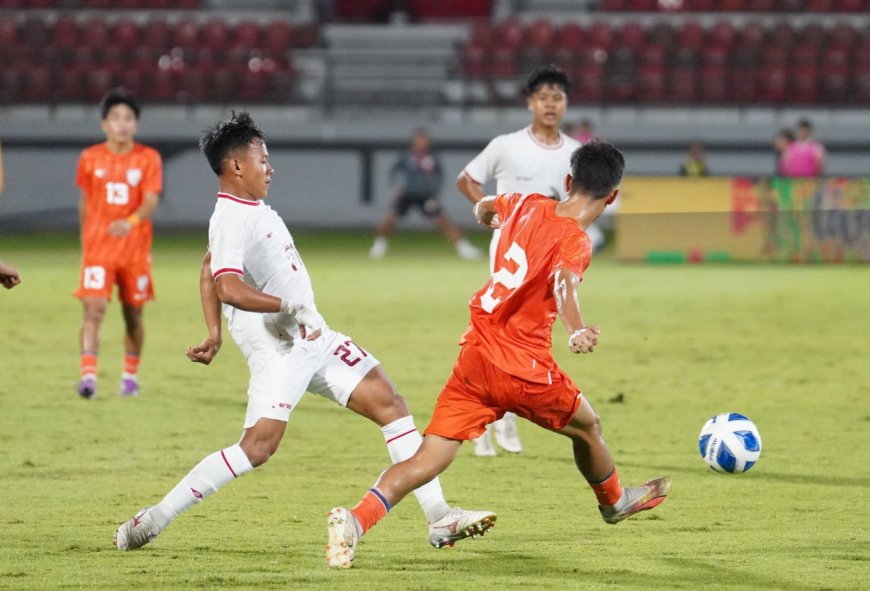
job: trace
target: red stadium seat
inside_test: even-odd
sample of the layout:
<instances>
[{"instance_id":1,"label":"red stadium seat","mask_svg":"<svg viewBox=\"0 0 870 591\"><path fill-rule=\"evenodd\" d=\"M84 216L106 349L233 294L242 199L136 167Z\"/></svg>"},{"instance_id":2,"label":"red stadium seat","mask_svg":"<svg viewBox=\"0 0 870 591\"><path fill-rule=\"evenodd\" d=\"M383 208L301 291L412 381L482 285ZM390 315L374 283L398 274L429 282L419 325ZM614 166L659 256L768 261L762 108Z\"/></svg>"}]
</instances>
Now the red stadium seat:
<instances>
[{"instance_id":1,"label":"red stadium seat","mask_svg":"<svg viewBox=\"0 0 870 591\"><path fill-rule=\"evenodd\" d=\"M274 56L284 56L290 50L292 43L292 30L290 24L285 21L272 21L264 30L262 36L262 45L267 54Z\"/></svg>"},{"instance_id":2,"label":"red stadium seat","mask_svg":"<svg viewBox=\"0 0 870 591\"><path fill-rule=\"evenodd\" d=\"M575 23L565 23L557 33L553 48L553 59L564 68L570 68L575 64L579 63L575 55L582 50L585 46L588 36L587 32L579 25Z\"/></svg>"},{"instance_id":3,"label":"red stadium seat","mask_svg":"<svg viewBox=\"0 0 870 591\"><path fill-rule=\"evenodd\" d=\"M517 52L515 48L507 46L496 46L491 52L489 58L489 65L488 69L490 77L495 78L511 78L517 76L516 60L517 62Z\"/></svg>"},{"instance_id":4,"label":"red stadium seat","mask_svg":"<svg viewBox=\"0 0 870 591\"><path fill-rule=\"evenodd\" d=\"M518 50L525 40L525 30L523 26L519 21L512 19L508 19L498 25L495 32L495 44L499 47L506 47L515 51Z\"/></svg>"},{"instance_id":5,"label":"red stadium seat","mask_svg":"<svg viewBox=\"0 0 870 591\"><path fill-rule=\"evenodd\" d=\"M700 51L704 47L705 41L705 33L703 28L697 21L689 20L684 22L677 35L677 43L680 47L689 48L696 51Z\"/></svg>"},{"instance_id":6,"label":"red stadium seat","mask_svg":"<svg viewBox=\"0 0 870 591\"><path fill-rule=\"evenodd\" d=\"M644 64L638 68L638 99L642 102L658 103L663 101L665 97L665 87L666 71L663 65L659 64Z\"/></svg>"},{"instance_id":7,"label":"red stadium seat","mask_svg":"<svg viewBox=\"0 0 870 591\"><path fill-rule=\"evenodd\" d=\"M472 25L470 38L467 44L488 49L493 43L495 38L495 33L493 27L489 21L477 21Z\"/></svg>"},{"instance_id":8,"label":"red stadium seat","mask_svg":"<svg viewBox=\"0 0 870 591\"><path fill-rule=\"evenodd\" d=\"M555 30L550 20L546 19L539 19L530 25L526 33L526 38L525 43L527 47L532 47L538 49L543 52L549 52L554 43L555 35Z\"/></svg>"},{"instance_id":9,"label":"red stadium seat","mask_svg":"<svg viewBox=\"0 0 870 591\"><path fill-rule=\"evenodd\" d=\"M650 27L647 34L647 38L650 43L657 44L669 49L674 45L676 35L674 30L667 22L657 22Z\"/></svg>"},{"instance_id":10,"label":"red stadium seat","mask_svg":"<svg viewBox=\"0 0 870 591\"><path fill-rule=\"evenodd\" d=\"M788 23L780 22L773 26L768 35L767 40L768 44L780 47L790 47L794 42L794 33L792 27Z\"/></svg>"},{"instance_id":11,"label":"red stadium seat","mask_svg":"<svg viewBox=\"0 0 870 591\"><path fill-rule=\"evenodd\" d=\"M624 23L618 30L615 35L618 40L618 44L622 47L627 47L635 50L644 45L646 38L646 32L638 22L630 21Z\"/></svg>"},{"instance_id":12,"label":"red stadium seat","mask_svg":"<svg viewBox=\"0 0 870 591\"><path fill-rule=\"evenodd\" d=\"M198 42L196 41L197 37L195 31L192 37L192 43L183 45L183 47L188 47L203 46L217 53L223 52L228 44L230 33L229 28L224 20L216 18L211 18L200 27L198 35Z\"/></svg>"},{"instance_id":13,"label":"red stadium seat","mask_svg":"<svg viewBox=\"0 0 870 591\"><path fill-rule=\"evenodd\" d=\"M55 91L55 99L60 102L79 102L83 101L85 97L84 88L84 73L77 68L64 68L58 73Z\"/></svg>"},{"instance_id":14,"label":"red stadium seat","mask_svg":"<svg viewBox=\"0 0 870 591\"><path fill-rule=\"evenodd\" d=\"M734 67L728 73L728 80L730 97L733 102L742 103L750 103L754 101L756 97L756 67Z\"/></svg>"},{"instance_id":15,"label":"red stadium seat","mask_svg":"<svg viewBox=\"0 0 870 591\"><path fill-rule=\"evenodd\" d=\"M726 21L718 21L712 26L707 35L707 44L711 46L728 50L734 45L735 35L734 29L730 22Z\"/></svg>"},{"instance_id":16,"label":"red stadium seat","mask_svg":"<svg viewBox=\"0 0 870 591\"><path fill-rule=\"evenodd\" d=\"M177 22L171 30L171 38L170 42L173 47L178 47L184 49L193 48L197 45L199 38L199 30L197 25L193 20L185 18Z\"/></svg>"},{"instance_id":17,"label":"red stadium seat","mask_svg":"<svg viewBox=\"0 0 870 591\"><path fill-rule=\"evenodd\" d=\"M33 103L49 103L52 97L53 80L52 73L49 67L42 65L35 66L28 71L24 79L20 97L24 102Z\"/></svg>"},{"instance_id":18,"label":"red stadium seat","mask_svg":"<svg viewBox=\"0 0 870 591\"><path fill-rule=\"evenodd\" d=\"M777 8L778 4L777 0L749 0L746 5L745 10L757 12L775 12Z\"/></svg>"},{"instance_id":19,"label":"red stadium seat","mask_svg":"<svg viewBox=\"0 0 870 591\"><path fill-rule=\"evenodd\" d=\"M846 103L849 96L849 88L850 76L846 67L833 67L831 68L822 68L820 75L820 91L821 97L824 101L834 103Z\"/></svg>"},{"instance_id":20,"label":"red stadium seat","mask_svg":"<svg viewBox=\"0 0 870 591\"><path fill-rule=\"evenodd\" d=\"M757 98L760 102L769 103L781 103L786 99L787 95L788 76L785 68L780 66L765 66L758 74Z\"/></svg>"},{"instance_id":21,"label":"red stadium seat","mask_svg":"<svg viewBox=\"0 0 870 591\"><path fill-rule=\"evenodd\" d=\"M819 90L819 80L818 71L815 66L795 66L789 72L789 100L800 103L813 103L818 100Z\"/></svg>"},{"instance_id":22,"label":"red stadium seat","mask_svg":"<svg viewBox=\"0 0 870 591\"><path fill-rule=\"evenodd\" d=\"M696 69L689 67L675 67L670 74L670 85L668 89L668 96L670 100L681 103L690 103L697 100L697 78Z\"/></svg>"},{"instance_id":23,"label":"red stadium seat","mask_svg":"<svg viewBox=\"0 0 870 591\"><path fill-rule=\"evenodd\" d=\"M837 0L836 7L836 11L860 13L867 11L868 8L866 0Z\"/></svg>"},{"instance_id":24,"label":"red stadium seat","mask_svg":"<svg viewBox=\"0 0 870 591\"><path fill-rule=\"evenodd\" d=\"M798 45L792 50L791 61L793 64L803 66L811 66L815 67L819 62L820 52L818 46L806 45Z\"/></svg>"},{"instance_id":25,"label":"red stadium seat","mask_svg":"<svg viewBox=\"0 0 870 591\"><path fill-rule=\"evenodd\" d=\"M243 47L247 49L255 48L259 45L260 33L260 27L255 21L246 20L238 23L233 32L231 44L237 47Z\"/></svg>"},{"instance_id":26,"label":"red stadium seat","mask_svg":"<svg viewBox=\"0 0 870 591\"><path fill-rule=\"evenodd\" d=\"M684 0L683 4L684 6L684 10L694 12L710 12L714 10L716 5L715 0Z\"/></svg>"},{"instance_id":27,"label":"red stadium seat","mask_svg":"<svg viewBox=\"0 0 870 591\"><path fill-rule=\"evenodd\" d=\"M571 101L584 102L600 102L604 97L604 70L602 66L598 65L584 65L574 70L573 74L571 77L573 84L571 96Z\"/></svg>"},{"instance_id":28,"label":"red stadium seat","mask_svg":"<svg viewBox=\"0 0 870 591\"><path fill-rule=\"evenodd\" d=\"M724 103L728 101L730 91L727 74L727 68L723 65L718 64L714 65L705 65L700 72L700 78L701 100L710 103Z\"/></svg>"},{"instance_id":29,"label":"red stadium seat","mask_svg":"<svg viewBox=\"0 0 870 591\"><path fill-rule=\"evenodd\" d=\"M591 25L589 31L589 45L591 46L609 51L612 46L614 41L613 32L609 26L605 23L599 22Z\"/></svg>"},{"instance_id":30,"label":"red stadium seat","mask_svg":"<svg viewBox=\"0 0 870 591\"><path fill-rule=\"evenodd\" d=\"M843 23L837 23L832 28L829 37L829 46L849 48L855 46L859 36L857 31L850 25Z\"/></svg>"},{"instance_id":31,"label":"red stadium seat","mask_svg":"<svg viewBox=\"0 0 870 591\"><path fill-rule=\"evenodd\" d=\"M71 16L61 16L55 23L52 33L52 46L56 49L63 51L67 51L71 50L77 46L79 42L79 31L77 22Z\"/></svg>"},{"instance_id":32,"label":"red stadium seat","mask_svg":"<svg viewBox=\"0 0 870 591\"><path fill-rule=\"evenodd\" d=\"M827 32L819 23L811 23L807 25L797 33L797 44L799 45L812 46L818 48L824 43L827 37Z\"/></svg>"},{"instance_id":33,"label":"red stadium seat","mask_svg":"<svg viewBox=\"0 0 870 591\"><path fill-rule=\"evenodd\" d=\"M638 57L641 64L662 66L667 62L668 54L666 47L656 44L650 44L642 47L638 50Z\"/></svg>"},{"instance_id":34,"label":"red stadium seat","mask_svg":"<svg viewBox=\"0 0 870 591\"><path fill-rule=\"evenodd\" d=\"M140 43L140 33L138 25L133 20L119 19L111 28L110 35L112 48L113 47L123 52L133 52Z\"/></svg>"},{"instance_id":35,"label":"red stadium seat","mask_svg":"<svg viewBox=\"0 0 870 591\"><path fill-rule=\"evenodd\" d=\"M795 13L803 11L804 5L804 0L779 0L779 12Z\"/></svg>"},{"instance_id":36,"label":"red stadium seat","mask_svg":"<svg viewBox=\"0 0 870 591\"><path fill-rule=\"evenodd\" d=\"M100 52L106 51L110 46L110 31L108 23L102 18L97 17L89 20L82 24L81 31L81 42L95 51Z\"/></svg>"},{"instance_id":37,"label":"red stadium seat","mask_svg":"<svg viewBox=\"0 0 870 591\"><path fill-rule=\"evenodd\" d=\"M737 39L736 44L737 48L744 47L760 47L765 43L766 32L764 27L759 21L748 21L736 34Z\"/></svg>"},{"instance_id":38,"label":"red stadium seat","mask_svg":"<svg viewBox=\"0 0 870 591\"><path fill-rule=\"evenodd\" d=\"M832 12L834 8L834 0L807 0L807 3L805 9L810 12L819 12L823 13Z\"/></svg>"},{"instance_id":39,"label":"red stadium seat","mask_svg":"<svg viewBox=\"0 0 870 591\"><path fill-rule=\"evenodd\" d=\"M716 6L719 11L730 12L741 12L746 8L744 0L720 0L716 4ZM751 4L753 0L749 0L749 4Z\"/></svg>"},{"instance_id":40,"label":"red stadium seat","mask_svg":"<svg viewBox=\"0 0 870 591\"><path fill-rule=\"evenodd\" d=\"M461 52L461 63L463 72L466 77L475 78L483 78L487 76L488 56L488 52L484 48L475 45L471 45L463 48Z\"/></svg>"}]
</instances>

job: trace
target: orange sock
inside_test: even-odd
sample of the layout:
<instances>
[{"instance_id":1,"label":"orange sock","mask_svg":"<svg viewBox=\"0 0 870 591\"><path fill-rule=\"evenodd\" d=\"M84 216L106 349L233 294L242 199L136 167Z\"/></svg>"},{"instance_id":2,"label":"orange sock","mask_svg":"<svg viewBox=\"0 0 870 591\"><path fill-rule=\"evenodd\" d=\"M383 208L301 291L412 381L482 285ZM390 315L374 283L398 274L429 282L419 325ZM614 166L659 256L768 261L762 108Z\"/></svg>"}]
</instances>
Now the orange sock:
<instances>
[{"instance_id":1,"label":"orange sock","mask_svg":"<svg viewBox=\"0 0 870 591\"><path fill-rule=\"evenodd\" d=\"M595 494L600 505L605 506L611 506L616 504L622 496L623 490L615 466L609 476L599 483L589 483Z\"/></svg>"},{"instance_id":2,"label":"orange sock","mask_svg":"<svg viewBox=\"0 0 870 591\"><path fill-rule=\"evenodd\" d=\"M126 376L135 376L137 372L140 360L140 356L141 355L127 352L124 355L124 366L123 371Z\"/></svg>"},{"instance_id":3,"label":"orange sock","mask_svg":"<svg viewBox=\"0 0 870 591\"><path fill-rule=\"evenodd\" d=\"M80 356L80 377L91 376L96 377L97 371L97 354L92 352L82 352Z\"/></svg>"},{"instance_id":4,"label":"orange sock","mask_svg":"<svg viewBox=\"0 0 870 591\"><path fill-rule=\"evenodd\" d=\"M361 526L363 534L385 517L391 507L384 497L376 488L371 488L362 498L356 506L352 508L351 512Z\"/></svg>"}]
</instances>

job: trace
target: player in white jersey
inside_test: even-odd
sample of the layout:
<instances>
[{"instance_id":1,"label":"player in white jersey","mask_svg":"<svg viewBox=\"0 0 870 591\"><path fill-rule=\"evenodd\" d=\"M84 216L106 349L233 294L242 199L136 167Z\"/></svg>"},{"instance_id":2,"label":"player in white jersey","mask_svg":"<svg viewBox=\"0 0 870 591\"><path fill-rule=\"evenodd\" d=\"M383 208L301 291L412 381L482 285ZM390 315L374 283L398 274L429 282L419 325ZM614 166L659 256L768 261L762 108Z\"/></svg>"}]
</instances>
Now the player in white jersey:
<instances>
[{"instance_id":1,"label":"player in white jersey","mask_svg":"<svg viewBox=\"0 0 870 591\"><path fill-rule=\"evenodd\" d=\"M405 404L376 358L345 335L329 328L317 310L310 278L285 223L264 201L273 175L263 134L245 112L210 129L200 140L200 146L218 178L220 191L209 226L209 251L203 262L200 280L201 300L209 336L188 351L189 360L209 365L222 345L221 307L227 319L229 331L248 363L250 374L247 410L240 442L203 458L157 505L144 509L116 530L114 542L119 550L136 549L148 543L182 513L234 479L265 463L277 450L290 416L306 390L332 400L380 425L391 458L395 463L413 456L422 441ZM430 525L429 540L437 548L472 535L483 521L495 518L491 512L464 511L447 506L437 479L414 491ZM346 442L338 440L333 447L342 449Z\"/></svg>"},{"instance_id":2,"label":"player in white jersey","mask_svg":"<svg viewBox=\"0 0 870 591\"><path fill-rule=\"evenodd\" d=\"M480 186L495 178L497 194L512 193L540 193L560 201L567 199L564 180L570 169L570 156L581 144L561 131L560 127L567 108L569 81L564 72L554 65L537 68L529 75L525 87L528 108L532 115L532 124L516 132L497 136L464 168L457 179L457 186L473 205L485 197ZM516 414L506 413L504 418L490 425L482 436L474 440L475 454L479 456L495 456L496 449L492 442L492 433L500 447L511 453L519 453L523 450L516 426ZM586 231L595 246L600 246L604 236L597 227L590 225ZM493 268L493 259L500 232L495 229L490 246L490 272Z\"/></svg>"}]
</instances>

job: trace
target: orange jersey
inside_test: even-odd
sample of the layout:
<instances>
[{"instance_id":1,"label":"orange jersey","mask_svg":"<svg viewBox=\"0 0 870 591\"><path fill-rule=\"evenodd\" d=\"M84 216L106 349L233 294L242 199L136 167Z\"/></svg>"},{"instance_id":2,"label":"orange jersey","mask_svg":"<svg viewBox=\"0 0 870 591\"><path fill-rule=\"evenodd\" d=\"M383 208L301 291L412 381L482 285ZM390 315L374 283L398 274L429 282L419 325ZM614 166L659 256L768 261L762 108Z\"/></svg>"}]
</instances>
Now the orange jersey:
<instances>
[{"instance_id":1,"label":"orange jersey","mask_svg":"<svg viewBox=\"0 0 870 591\"><path fill-rule=\"evenodd\" d=\"M152 148L136 143L129 152L122 154L112 154L104 143L85 148L79 159L75 184L84 192L86 208L82 231L83 259L105 263L120 263L143 260L150 252L152 233L151 221L145 220L134 226L126 237L113 237L108 232L108 226L113 221L125 218L134 213L142 203L147 192L162 192L162 165L159 153Z\"/></svg>"},{"instance_id":2,"label":"orange jersey","mask_svg":"<svg viewBox=\"0 0 870 591\"><path fill-rule=\"evenodd\" d=\"M469 305L471 314L470 325L462 341L478 347L493 364L508 374L536 383L552 383L553 375L558 369L552 354L552 325L557 315L557 307L553 290L554 274L561 269L567 269L582 277L591 259L592 243L576 220L555 215L556 202L541 194L500 194L494 202L502 227L494 261L494 270L490 279L472 298Z\"/></svg>"}]
</instances>

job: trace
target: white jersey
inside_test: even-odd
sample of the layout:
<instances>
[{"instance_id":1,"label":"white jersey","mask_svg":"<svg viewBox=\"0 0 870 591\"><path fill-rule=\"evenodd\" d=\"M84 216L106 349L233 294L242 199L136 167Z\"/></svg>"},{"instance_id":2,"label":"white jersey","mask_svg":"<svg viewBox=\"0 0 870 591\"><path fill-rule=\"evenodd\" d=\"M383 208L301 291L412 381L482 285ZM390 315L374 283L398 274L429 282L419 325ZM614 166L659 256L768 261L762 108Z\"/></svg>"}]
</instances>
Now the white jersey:
<instances>
[{"instance_id":1,"label":"white jersey","mask_svg":"<svg viewBox=\"0 0 870 591\"><path fill-rule=\"evenodd\" d=\"M253 201L241 199L225 193L218 193L218 198L209 225L209 248L211 252L211 273L216 280L221 274L232 273L240 275L248 285L267 294L288 300L295 305L300 304L312 310L316 310L312 285L306 268L295 246L292 236L280 216L261 200ZM279 328L284 328L294 342L299 332L298 325L289 315L276 313L269 315ZM226 304L223 311L229 320L231 315Z\"/></svg>"},{"instance_id":2,"label":"white jersey","mask_svg":"<svg viewBox=\"0 0 870 591\"><path fill-rule=\"evenodd\" d=\"M566 199L565 178L570 172L570 156L581 144L576 140L560 132L560 143L553 145L542 144L535 138L530 126L512 133L497 136L463 169L463 174L475 182L482 185L494 178L497 182L497 193L538 193L562 200Z\"/></svg>"}]
</instances>

